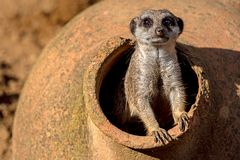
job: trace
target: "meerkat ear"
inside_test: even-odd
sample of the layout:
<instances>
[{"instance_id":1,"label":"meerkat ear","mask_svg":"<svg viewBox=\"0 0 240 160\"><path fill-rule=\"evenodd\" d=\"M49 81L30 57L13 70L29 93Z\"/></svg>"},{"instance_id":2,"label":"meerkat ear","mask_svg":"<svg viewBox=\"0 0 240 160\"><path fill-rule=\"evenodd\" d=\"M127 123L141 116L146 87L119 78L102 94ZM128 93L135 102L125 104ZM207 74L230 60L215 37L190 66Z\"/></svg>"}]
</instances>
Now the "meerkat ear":
<instances>
[{"instance_id":1,"label":"meerkat ear","mask_svg":"<svg viewBox=\"0 0 240 160\"><path fill-rule=\"evenodd\" d=\"M134 35L136 28L137 24L137 20L140 18L136 17L132 19L129 25L130 30L133 35Z\"/></svg>"},{"instance_id":2,"label":"meerkat ear","mask_svg":"<svg viewBox=\"0 0 240 160\"><path fill-rule=\"evenodd\" d=\"M182 19L178 17L177 18L177 22L180 29L180 33L178 34L181 34L184 28L184 23Z\"/></svg>"}]
</instances>

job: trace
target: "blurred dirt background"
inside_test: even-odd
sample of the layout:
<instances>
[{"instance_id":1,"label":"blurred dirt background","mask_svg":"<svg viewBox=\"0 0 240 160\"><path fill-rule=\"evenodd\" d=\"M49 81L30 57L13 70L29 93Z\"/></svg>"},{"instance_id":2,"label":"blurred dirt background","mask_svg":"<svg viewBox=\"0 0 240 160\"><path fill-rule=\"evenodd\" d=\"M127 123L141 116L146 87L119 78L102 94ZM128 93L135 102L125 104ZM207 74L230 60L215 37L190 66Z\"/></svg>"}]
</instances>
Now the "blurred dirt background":
<instances>
[{"instance_id":1,"label":"blurred dirt background","mask_svg":"<svg viewBox=\"0 0 240 160\"><path fill-rule=\"evenodd\" d=\"M9 160L11 156L11 149L12 127L14 115L22 87L34 63L35 63L43 48L56 33L74 16L81 11L101 0L0 0L0 160ZM214 0L221 5L229 5L237 7L235 8L240 8L240 4L239 0Z\"/></svg>"},{"instance_id":2,"label":"blurred dirt background","mask_svg":"<svg viewBox=\"0 0 240 160\"><path fill-rule=\"evenodd\" d=\"M0 160L9 160L11 156L11 149L12 127L14 115L21 90L26 79L34 63L35 63L43 48L54 35L74 16L86 8L100 0L0 0Z\"/></svg>"}]
</instances>

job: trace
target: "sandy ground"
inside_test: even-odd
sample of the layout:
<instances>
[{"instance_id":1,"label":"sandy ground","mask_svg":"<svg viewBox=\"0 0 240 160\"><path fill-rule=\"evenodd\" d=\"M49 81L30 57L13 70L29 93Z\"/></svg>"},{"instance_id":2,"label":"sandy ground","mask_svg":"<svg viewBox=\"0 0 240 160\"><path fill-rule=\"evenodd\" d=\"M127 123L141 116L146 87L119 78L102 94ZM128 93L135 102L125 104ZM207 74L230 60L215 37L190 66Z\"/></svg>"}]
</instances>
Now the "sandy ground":
<instances>
[{"instance_id":1,"label":"sandy ground","mask_svg":"<svg viewBox=\"0 0 240 160\"><path fill-rule=\"evenodd\" d=\"M13 120L19 96L24 83L34 63L35 63L43 48L56 33L75 15L81 11L99 0L0 0L0 160L9 160L11 156L11 144ZM236 8L240 8L239 0L217 0L219 5L226 4L234 6Z\"/></svg>"},{"instance_id":2,"label":"sandy ground","mask_svg":"<svg viewBox=\"0 0 240 160\"><path fill-rule=\"evenodd\" d=\"M0 160L6 160L11 159L11 144L13 120L19 96L24 83L33 65L36 61L46 43L75 15L98 0L1 0L0 11Z\"/></svg>"}]
</instances>

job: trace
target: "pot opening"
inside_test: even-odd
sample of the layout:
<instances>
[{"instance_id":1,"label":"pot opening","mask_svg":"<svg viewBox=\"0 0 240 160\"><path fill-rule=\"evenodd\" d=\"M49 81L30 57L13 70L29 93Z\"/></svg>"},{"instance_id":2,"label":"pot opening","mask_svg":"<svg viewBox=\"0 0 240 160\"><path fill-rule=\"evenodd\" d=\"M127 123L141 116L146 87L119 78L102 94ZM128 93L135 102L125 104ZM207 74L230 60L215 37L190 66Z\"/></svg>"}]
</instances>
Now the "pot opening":
<instances>
[{"instance_id":1,"label":"pot opening","mask_svg":"<svg viewBox=\"0 0 240 160\"><path fill-rule=\"evenodd\" d=\"M124 88L123 84L125 75L128 67L131 56L134 51L134 46L130 46L120 53L115 53L119 56L112 56L112 58L107 58L103 66L103 72L102 82L100 85L100 91L98 96L100 105L103 112L110 122L117 127L122 130L128 133L136 135L145 136L146 134L144 126L142 122L138 118L133 119L128 123L122 124L121 119L126 115L124 112L123 107L127 104L124 93ZM198 93L198 80L197 76L187 59L178 48L178 59L180 64L184 85L186 89L187 98L186 103L186 111L188 112L196 101L196 97ZM169 119L169 123L161 127L167 130L173 128L173 118Z\"/></svg>"}]
</instances>

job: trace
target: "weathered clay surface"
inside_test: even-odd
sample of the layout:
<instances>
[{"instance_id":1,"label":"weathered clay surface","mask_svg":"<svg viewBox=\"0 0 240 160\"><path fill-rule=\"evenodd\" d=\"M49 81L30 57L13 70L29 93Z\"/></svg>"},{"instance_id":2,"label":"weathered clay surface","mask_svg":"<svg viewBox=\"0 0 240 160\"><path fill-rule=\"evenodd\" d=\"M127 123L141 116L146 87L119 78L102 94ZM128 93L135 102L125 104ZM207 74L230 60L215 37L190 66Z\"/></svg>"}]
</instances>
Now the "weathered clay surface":
<instances>
[{"instance_id":1,"label":"weathered clay surface","mask_svg":"<svg viewBox=\"0 0 240 160\"><path fill-rule=\"evenodd\" d=\"M59 35L47 46L33 70L26 83L19 102L15 121L13 145L14 159L21 159L146 159L238 159L239 155L239 113L240 99L239 95L240 85L240 46L239 42L240 36L240 20L239 16L240 12L236 9L226 8L218 3L210 3L206 0L193 2L189 0L180 1L168 0L159 1L155 0L144 1L140 3L136 0L122 1L109 1L102 2L88 9L71 21ZM179 40L187 50L189 54L189 59L193 61L194 69L205 79L203 84L199 81L201 87L206 88L206 92L200 93L205 98L204 103L199 103L192 119L192 125L189 131L181 136L174 144L164 147L144 147L133 150L127 147L120 141L106 135L105 131L113 132L117 136L123 134L119 131L95 127L98 119L94 119L91 113L87 113L85 104L88 100L83 93L83 77L97 58L101 59L107 52L99 52L102 45L112 37L117 36L132 38L128 30L129 20L145 8L168 8L185 21L185 30ZM105 125L107 121L106 117L98 120ZM88 85L88 82L84 82L84 86ZM148 136L143 140L150 140ZM104 126L106 128L114 126ZM95 93L92 93L93 99ZM136 137L136 141L140 140Z\"/></svg>"}]
</instances>

